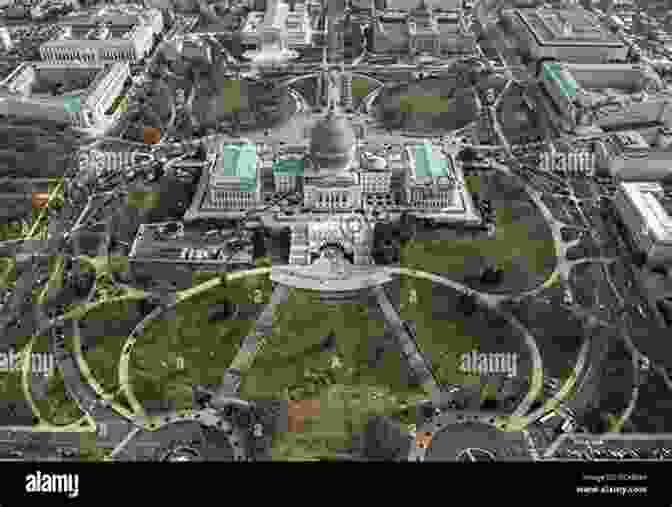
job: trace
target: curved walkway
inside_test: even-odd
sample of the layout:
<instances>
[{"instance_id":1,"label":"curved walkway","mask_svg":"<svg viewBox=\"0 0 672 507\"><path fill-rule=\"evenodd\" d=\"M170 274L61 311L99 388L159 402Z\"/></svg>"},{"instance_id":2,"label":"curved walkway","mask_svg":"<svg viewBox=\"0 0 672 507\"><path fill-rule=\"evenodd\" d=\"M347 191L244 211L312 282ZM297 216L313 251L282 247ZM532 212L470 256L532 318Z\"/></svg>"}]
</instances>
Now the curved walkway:
<instances>
[{"instance_id":1,"label":"curved walkway","mask_svg":"<svg viewBox=\"0 0 672 507\"><path fill-rule=\"evenodd\" d=\"M396 267L392 268L384 268L389 274L402 275L430 281L439 285L446 286L460 293L475 297L479 303L506 319L523 338L525 344L529 350L532 362L532 372L529 391L525 397L511 415L512 422L508 425L510 430L520 430L516 421L527 413L533 403L541 394L543 387L543 364L540 352L534 338L518 319L510 313L502 310L497 302L492 300L487 294L483 294L459 283L435 274L406 268Z\"/></svg>"},{"instance_id":2,"label":"curved walkway","mask_svg":"<svg viewBox=\"0 0 672 507\"><path fill-rule=\"evenodd\" d=\"M543 367L540 353L534 339L527 329L512 315L502 311L496 302L492 302L488 297L461 284L434 274L410 269L389 267L384 269L391 274L414 277L428 280L441 285L447 286L461 293L473 295L483 304L508 320L512 325L522 336L530 352L533 365L532 377L529 391L524 399L513 412L509 429L518 430L520 426L519 421L538 397L543 389ZM151 323L176 306L177 304L221 285L221 278L215 278L178 294L172 302L161 305L155 309L141 321L132 331L122 349L122 355L119 362L119 386L131 405L133 412L140 416L145 416L144 410L134 393L130 379L130 356L137 341ZM253 276L265 275L271 273L271 268L266 267L231 274L228 279L235 279Z\"/></svg>"},{"instance_id":3,"label":"curved walkway","mask_svg":"<svg viewBox=\"0 0 672 507\"><path fill-rule=\"evenodd\" d=\"M136 344L137 340L154 321L179 304L193 297L218 287L222 284L221 278L215 278L184 291L179 292L173 300L159 305L139 322L129 335L122 349L122 353L119 363L118 376L120 389L126 397L134 413L141 416L145 415L144 409L134 393L130 378L130 356ZM228 275L226 281L270 274L271 268L265 267L245 271L235 272Z\"/></svg>"}]
</instances>

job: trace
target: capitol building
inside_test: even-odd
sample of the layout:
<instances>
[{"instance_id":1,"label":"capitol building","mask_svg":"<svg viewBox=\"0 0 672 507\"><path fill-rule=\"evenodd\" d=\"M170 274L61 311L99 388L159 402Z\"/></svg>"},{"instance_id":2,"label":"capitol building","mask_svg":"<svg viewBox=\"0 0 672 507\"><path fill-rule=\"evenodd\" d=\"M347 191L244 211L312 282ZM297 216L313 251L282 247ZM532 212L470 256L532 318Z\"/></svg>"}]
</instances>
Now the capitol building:
<instances>
[{"instance_id":1,"label":"capitol building","mask_svg":"<svg viewBox=\"0 0 672 507\"><path fill-rule=\"evenodd\" d=\"M184 217L185 222L201 220L234 220L253 210L266 210L270 202L284 195L295 198L295 204L275 208L262 213L274 227L289 227L292 232L290 259L292 264L310 264L321 247L327 244L338 243L354 265L368 264L372 233L355 218L363 216L398 218L403 213L445 224L477 226L483 223L465 186L461 165L449 149L427 141L407 141L395 147L358 139L347 117L331 109L315 123L305 146L289 146L280 152L243 140L222 145L216 153L211 153L207 171L203 171L193 202ZM356 231L345 234L343 223L357 224Z\"/></svg>"}]
</instances>

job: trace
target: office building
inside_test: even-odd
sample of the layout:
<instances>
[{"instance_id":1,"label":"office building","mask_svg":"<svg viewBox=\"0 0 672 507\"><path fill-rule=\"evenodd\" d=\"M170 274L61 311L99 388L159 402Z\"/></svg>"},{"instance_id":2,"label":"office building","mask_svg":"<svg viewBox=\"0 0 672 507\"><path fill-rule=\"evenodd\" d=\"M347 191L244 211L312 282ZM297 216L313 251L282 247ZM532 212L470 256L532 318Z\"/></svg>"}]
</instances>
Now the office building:
<instances>
[{"instance_id":1,"label":"office building","mask_svg":"<svg viewBox=\"0 0 672 507\"><path fill-rule=\"evenodd\" d=\"M11 51L14 47L12 39L9 31L6 26L0 26L0 42L4 51Z\"/></svg>"},{"instance_id":2,"label":"office building","mask_svg":"<svg viewBox=\"0 0 672 507\"><path fill-rule=\"evenodd\" d=\"M513 28L518 36L522 50L530 57L534 59L550 58L562 61L580 63L605 63L611 61L626 61L628 49L624 42L604 26L595 14L584 9L577 8L556 8L518 9L514 11L512 19Z\"/></svg>"},{"instance_id":3,"label":"office building","mask_svg":"<svg viewBox=\"0 0 672 507\"><path fill-rule=\"evenodd\" d=\"M290 5L282 0L268 0L265 12L253 11L249 13L241 29L241 41L244 49L260 49L263 45L297 49L309 46L312 42L312 28L310 14L304 2L293 5L294 10L290 10Z\"/></svg>"},{"instance_id":4,"label":"office building","mask_svg":"<svg viewBox=\"0 0 672 507\"><path fill-rule=\"evenodd\" d=\"M672 149L659 146L650 146L638 131L626 131L612 134L595 142L596 170L603 174L611 176L621 181L640 182L658 182L672 178Z\"/></svg>"},{"instance_id":5,"label":"office building","mask_svg":"<svg viewBox=\"0 0 672 507\"><path fill-rule=\"evenodd\" d=\"M260 202L260 189L258 173L258 160L256 146L250 143L228 144L214 160L209 172L209 198L211 203L218 208L246 209L254 206Z\"/></svg>"},{"instance_id":6,"label":"office building","mask_svg":"<svg viewBox=\"0 0 672 507\"><path fill-rule=\"evenodd\" d=\"M640 252L646 255L647 263L652 266L664 266L672 264L672 222L670 201L665 195L663 187L659 183L651 182L621 182L615 198L615 205L629 233L634 247Z\"/></svg>"},{"instance_id":7,"label":"office building","mask_svg":"<svg viewBox=\"0 0 672 507\"><path fill-rule=\"evenodd\" d=\"M105 130L115 124L123 110L124 99L121 95L126 81L130 74L129 64L119 63L105 66L87 63L72 62L66 66L54 63L40 62L22 64L0 83L0 94L3 99L0 103L0 111L3 115L47 120L66 123L82 129Z\"/></svg>"},{"instance_id":8,"label":"office building","mask_svg":"<svg viewBox=\"0 0 672 507\"><path fill-rule=\"evenodd\" d=\"M154 37L162 32L164 26L161 11L154 9L143 9L136 6L118 5L103 8L96 13L88 16L78 15L65 17L61 24L61 31L57 38L40 45L40 55L43 61L62 63L80 61L90 63L135 62L145 57L152 49L154 42Z\"/></svg>"},{"instance_id":9,"label":"office building","mask_svg":"<svg viewBox=\"0 0 672 507\"><path fill-rule=\"evenodd\" d=\"M418 6L410 10L395 10L389 9L379 13L372 26L373 32L373 49L375 53L428 54L435 56L444 56L452 54L469 54L475 50L475 39L467 27L461 10L448 11L444 10L438 11L423 2Z\"/></svg>"},{"instance_id":10,"label":"office building","mask_svg":"<svg viewBox=\"0 0 672 507\"><path fill-rule=\"evenodd\" d=\"M664 124L671 119L668 105L672 95L657 74L647 66L635 64L585 64L546 62L541 65L540 79L543 87L553 103L555 111L553 120L562 125L564 129L571 131L581 125L591 124L603 128L622 129L656 122Z\"/></svg>"}]
</instances>

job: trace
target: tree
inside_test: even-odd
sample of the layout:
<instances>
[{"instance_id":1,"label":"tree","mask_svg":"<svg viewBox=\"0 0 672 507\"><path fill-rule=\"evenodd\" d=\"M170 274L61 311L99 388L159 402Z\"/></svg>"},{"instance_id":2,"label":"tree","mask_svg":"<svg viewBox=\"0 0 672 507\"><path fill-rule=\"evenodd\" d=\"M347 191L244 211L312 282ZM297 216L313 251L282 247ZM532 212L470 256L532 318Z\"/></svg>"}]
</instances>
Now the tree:
<instances>
[{"instance_id":1,"label":"tree","mask_svg":"<svg viewBox=\"0 0 672 507\"><path fill-rule=\"evenodd\" d=\"M633 253L632 259L632 263L636 266L641 268L645 265L647 261L647 257L646 253L640 251Z\"/></svg>"},{"instance_id":2,"label":"tree","mask_svg":"<svg viewBox=\"0 0 672 507\"><path fill-rule=\"evenodd\" d=\"M487 265L483 270L481 274L480 279L481 283L488 284L497 285L501 283L503 277L503 273L502 269L496 266L492 265Z\"/></svg>"},{"instance_id":3,"label":"tree","mask_svg":"<svg viewBox=\"0 0 672 507\"><path fill-rule=\"evenodd\" d=\"M472 315L476 312L477 308L477 304L475 296L471 294L462 294L459 299L458 304L458 310L468 316Z\"/></svg>"},{"instance_id":4,"label":"tree","mask_svg":"<svg viewBox=\"0 0 672 507\"><path fill-rule=\"evenodd\" d=\"M162 122L166 122L170 119L174 105L174 98L168 85L164 80L160 79L155 81L149 100L149 107L158 115Z\"/></svg>"},{"instance_id":5,"label":"tree","mask_svg":"<svg viewBox=\"0 0 672 507\"><path fill-rule=\"evenodd\" d=\"M458 160L466 164L473 163L477 161L479 157L477 152L474 148L470 147L464 147L458 154Z\"/></svg>"}]
</instances>

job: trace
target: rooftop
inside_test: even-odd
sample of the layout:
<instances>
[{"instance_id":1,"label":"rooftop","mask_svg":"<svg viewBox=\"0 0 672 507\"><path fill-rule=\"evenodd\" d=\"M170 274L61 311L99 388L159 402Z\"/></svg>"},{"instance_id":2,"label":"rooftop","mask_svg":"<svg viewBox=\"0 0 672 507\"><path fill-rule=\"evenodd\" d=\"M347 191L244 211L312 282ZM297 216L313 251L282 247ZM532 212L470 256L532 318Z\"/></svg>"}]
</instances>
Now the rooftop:
<instances>
[{"instance_id":1,"label":"rooftop","mask_svg":"<svg viewBox=\"0 0 672 507\"><path fill-rule=\"evenodd\" d=\"M75 113L81 105L82 99L95 85L96 79L106 71L105 67L88 64L71 64L67 66L62 66L35 62L22 64L2 83L10 88L16 83L28 92L28 96L34 99L61 101L65 109ZM33 78L29 82L27 88L23 88L24 84L22 80L26 75L26 68L34 71Z\"/></svg>"},{"instance_id":2,"label":"rooftop","mask_svg":"<svg viewBox=\"0 0 672 507\"><path fill-rule=\"evenodd\" d=\"M305 163L303 159L283 159L276 161L273 165L272 170L274 175L303 176L305 168Z\"/></svg>"},{"instance_id":3,"label":"rooftop","mask_svg":"<svg viewBox=\"0 0 672 507\"><path fill-rule=\"evenodd\" d=\"M601 90L610 89L629 94L645 91L650 94L664 91L663 81L653 72L646 67L637 64L623 63L591 64L569 63L563 63L561 68L578 83L580 88L587 90Z\"/></svg>"},{"instance_id":4,"label":"rooftop","mask_svg":"<svg viewBox=\"0 0 672 507\"><path fill-rule=\"evenodd\" d=\"M280 0L269 0L266 12L263 19L263 25L264 29L282 29L285 25L286 20L289 12L289 5Z\"/></svg>"},{"instance_id":5,"label":"rooftop","mask_svg":"<svg viewBox=\"0 0 672 507\"><path fill-rule=\"evenodd\" d=\"M256 183L257 175L257 149L255 144L248 143L225 145L222 151L217 158L211 180L212 185L227 183L232 183L234 180L242 184L246 183L252 185Z\"/></svg>"},{"instance_id":6,"label":"rooftop","mask_svg":"<svg viewBox=\"0 0 672 507\"><path fill-rule=\"evenodd\" d=\"M623 43L619 38L603 27L597 16L586 10L578 8L569 9L543 8L541 9L518 9L517 13L541 45L593 45L622 47Z\"/></svg>"},{"instance_id":7,"label":"rooftop","mask_svg":"<svg viewBox=\"0 0 672 507\"><path fill-rule=\"evenodd\" d=\"M636 131L630 131L626 132L615 133L610 139L622 150L632 150L649 149L649 145L640 133Z\"/></svg>"},{"instance_id":8,"label":"rooftop","mask_svg":"<svg viewBox=\"0 0 672 507\"><path fill-rule=\"evenodd\" d=\"M426 179L427 178L448 178L452 179L452 172L449 166L449 161L444 155L436 153L436 150L430 142L426 141L424 143L414 146L411 151L414 162L414 170L416 178Z\"/></svg>"},{"instance_id":9,"label":"rooftop","mask_svg":"<svg viewBox=\"0 0 672 507\"><path fill-rule=\"evenodd\" d=\"M544 73L547 77L558 84L562 93L569 99L573 99L580 87L574 78L562 64L554 62L547 62L543 64Z\"/></svg>"},{"instance_id":10,"label":"rooftop","mask_svg":"<svg viewBox=\"0 0 672 507\"><path fill-rule=\"evenodd\" d=\"M668 207L667 211L663 205L664 192L663 187L658 183L624 182L619 185L621 189L635 207L644 220L650 232L657 242L666 243L672 243L672 218Z\"/></svg>"}]
</instances>

